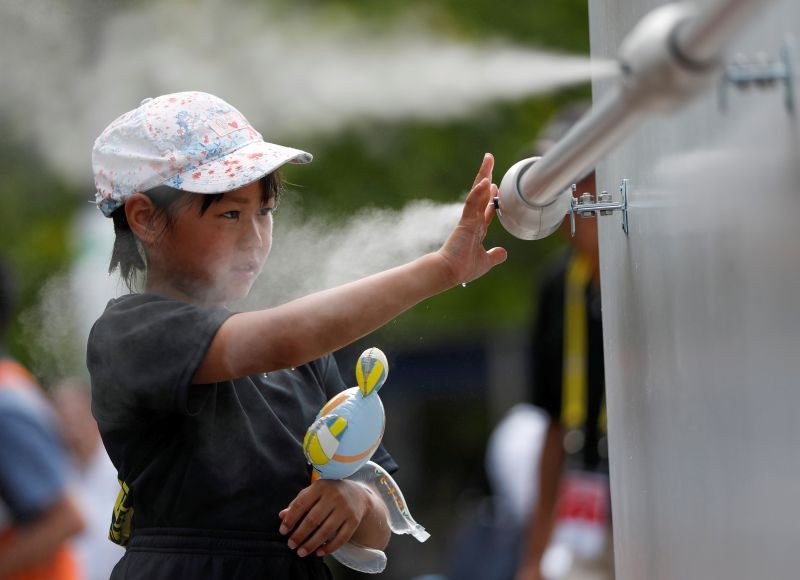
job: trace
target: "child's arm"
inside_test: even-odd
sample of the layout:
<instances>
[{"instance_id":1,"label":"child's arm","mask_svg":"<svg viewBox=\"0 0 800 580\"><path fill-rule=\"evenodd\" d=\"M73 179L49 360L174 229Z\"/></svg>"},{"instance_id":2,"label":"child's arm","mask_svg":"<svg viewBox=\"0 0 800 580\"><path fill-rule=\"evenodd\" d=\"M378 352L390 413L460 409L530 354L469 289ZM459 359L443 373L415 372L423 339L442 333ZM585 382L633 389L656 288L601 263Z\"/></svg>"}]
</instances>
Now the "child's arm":
<instances>
[{"instance_id":1,"label":"child's arm","mask_svg":"<svg viewBox=\"0 0 800 580\"><path fill-rule=\"evenodd\" d=\"M320 479L301 491L289 505L279 513L282 521L280 532L286 534L292 531L288 541L289 547L297 550L301 557L314 553L320 556L333 553L349 541L374 549L383 550L388 543L391 534L386 507L381 499L365 486L348 480L328 480Z\"/></svg>"},{"instance_id":2,"label":"child's arm","mask_svg":"<svg viewBox=\"0 0 800 580\"><path fill-rule=\"evenodd\" d=\"M219 329L194 377L194 383L210 383L272 370L297 366L336 350L379 328L409 308L423 300L463 282L474 280L507 258L504 248L483 249L483 240L495 211L491 199L498 189L490 182L494 159L487 153L474 184L467 197L459 223L439 250L411 262L341 286L313 294L271 309L234 314Z\"/></svg>"}]
</instances>

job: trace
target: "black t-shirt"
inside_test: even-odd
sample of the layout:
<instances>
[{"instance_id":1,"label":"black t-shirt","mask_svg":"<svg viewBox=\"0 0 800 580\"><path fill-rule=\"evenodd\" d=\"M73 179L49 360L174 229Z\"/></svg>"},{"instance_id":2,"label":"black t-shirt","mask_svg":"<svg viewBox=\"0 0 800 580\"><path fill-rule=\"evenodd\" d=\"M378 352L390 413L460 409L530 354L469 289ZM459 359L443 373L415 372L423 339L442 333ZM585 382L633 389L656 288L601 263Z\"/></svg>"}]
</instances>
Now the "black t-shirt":
<instances>
[{"instance_id":1,"label":"black t-shirt","mask_svg":"<svg viewBox=\"0 0 800 580\"><path fill-rule=\"evenodd\" d=\"M275 533L280 525L278 514L310 481L311 470L301 449L304 433L328 398L346 388L331 354L299 367L212 384L189 384L218 329L232 313L224 308L209 309L154 295L134 294L112 300L89 334L87 362L92 382L93 408L105 446L122 480L129 486L134 510L134 528L167 527L268 532ZM396 464L381 445L372 458L389 471L397 470Z\"/></svg>"},{"instance_id":2,"label":"black t-shirt","mask_svg":"<svg viewBox=\"0 0 800 580\"><path fill-rule=\"evenodd\" d=\"M553 420L560 421L562 412L565 288L567 269L572 255L567 254L558 258L552 267L545 275L541 284L536 321L532 340L533 362L532 403L546 411ZM604 397L604 366L600 290L590 283L586 290L587 340L587 382L586 421L583 428L584 441L580 451L567 456L568 466L590 470L608 471L608 465L606 456L607 446L604 433L599 433L598 420Z\"/></svg>"}]
</instances>

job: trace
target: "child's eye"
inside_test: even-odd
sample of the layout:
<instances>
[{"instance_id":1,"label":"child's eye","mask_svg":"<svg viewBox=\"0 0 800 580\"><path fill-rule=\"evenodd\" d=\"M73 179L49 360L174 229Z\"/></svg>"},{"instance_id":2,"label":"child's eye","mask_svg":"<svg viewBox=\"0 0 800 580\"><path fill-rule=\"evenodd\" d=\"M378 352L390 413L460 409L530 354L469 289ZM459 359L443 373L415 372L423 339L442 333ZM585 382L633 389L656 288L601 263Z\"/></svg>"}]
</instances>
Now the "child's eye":
<instances>
[{"instance_id":1,"label":"child's eye","mask_svg":"<svg viewBox=\"0 0 800 580\"><path fill-rule=\"evenodd\" d=\"M240 211L236 210L232 210L223 213L222 216L228 219L238 219L240 215Z\"/></svg>"},{"instance_id":2,"label":"child's eye","mask_svg":"<svg viewBox=\"0 0 800 580\"><path fill-rule=\"evenodd\" d=\"M269 215L273 213L275 209L274 207L262 207L259 212L259 215L264 216L265 216Z\"/></svg>"}]
</instances>

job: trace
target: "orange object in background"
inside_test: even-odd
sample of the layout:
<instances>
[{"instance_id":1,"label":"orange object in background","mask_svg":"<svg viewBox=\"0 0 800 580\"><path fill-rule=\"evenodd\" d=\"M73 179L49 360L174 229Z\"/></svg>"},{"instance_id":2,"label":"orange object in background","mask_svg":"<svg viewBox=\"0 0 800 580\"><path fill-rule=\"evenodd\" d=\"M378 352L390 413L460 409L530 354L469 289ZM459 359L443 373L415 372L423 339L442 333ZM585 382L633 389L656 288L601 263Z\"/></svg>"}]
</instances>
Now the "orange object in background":
<instances>
[{"instance_id":1,"label":"orange object in background","mask_svg":"<svg viewBox=\"0 0 800 580\"><path fill-rule=\"evenodd\" d=\"M3 580L81 580L81 576L77 562L70 549L62 544L51 557L25 571L7 576ZM0 533L0 551L6 543L13 541L14 537L18 532L16 528Z\"/></svg>"},{"instance_id":2,"label":"orange object in background","mask_svg":"<svg viewBox=\"0 0 800 580\"><path fill-rule=\"evenodd\" d=\"M66 545L62 544L50 557L25 571L6 576L4 580L80 580L79 567L71 551ZM3 359L0 363L0 389L6 388L13 389L29 389L38 390L39 386L34 377L21 365L13 360ZM16 534L20 533L18 527L12 526L11 528L0 532L0 552L5 545L14 541Z\"/></svg>"}]
</instances>

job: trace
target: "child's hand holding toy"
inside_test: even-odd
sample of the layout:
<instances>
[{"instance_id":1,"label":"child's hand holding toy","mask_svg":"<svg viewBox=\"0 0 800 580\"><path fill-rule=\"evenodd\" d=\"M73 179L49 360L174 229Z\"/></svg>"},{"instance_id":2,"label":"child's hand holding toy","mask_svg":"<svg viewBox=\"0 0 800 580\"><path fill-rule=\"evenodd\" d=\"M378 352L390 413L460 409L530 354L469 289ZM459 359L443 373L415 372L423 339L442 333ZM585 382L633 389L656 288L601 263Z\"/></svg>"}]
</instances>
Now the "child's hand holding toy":
<instances>
[{"instance_id":1,"label":"child's hand holding toy","mask_svg":"<svg viewBox=\"0 0 800 580\"><path fill-rule=\"evenodd\" d=\"M385 517L393 533L412 535L422 543L430 536L411 516L401 491L391 476L378 465L369 460L381 441L385 424L384 408L377 394L389 374L385 354L376 348L370 348L360 355L356 370L358 386L344 391L328 401L306 433L303 445L304 453L313 467L312 478L313 484L300 492L291 505L280 513L283 523L280 532L285 533L297 525L289 545L305 542L298 552L301 556L315 549L318 555L329 552L344 565L362 572L375 573L382 572L386 565L386 556L382 551L360 545L351 539L366 514ZM364 502L358 491L368 492ZM316 549L327 540L327 548ZM349 486L358 485L357 491Z\"/></svg>"}]
</instances>

